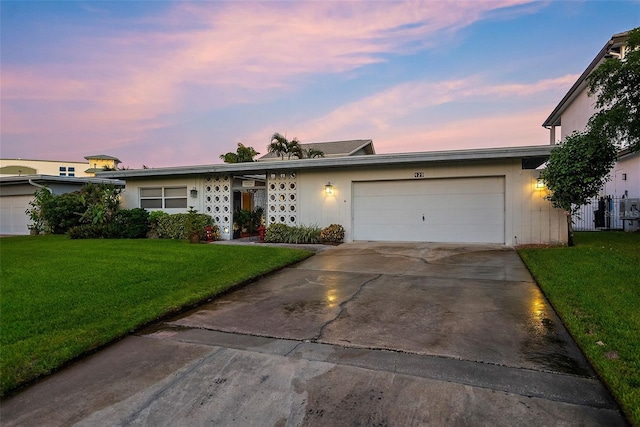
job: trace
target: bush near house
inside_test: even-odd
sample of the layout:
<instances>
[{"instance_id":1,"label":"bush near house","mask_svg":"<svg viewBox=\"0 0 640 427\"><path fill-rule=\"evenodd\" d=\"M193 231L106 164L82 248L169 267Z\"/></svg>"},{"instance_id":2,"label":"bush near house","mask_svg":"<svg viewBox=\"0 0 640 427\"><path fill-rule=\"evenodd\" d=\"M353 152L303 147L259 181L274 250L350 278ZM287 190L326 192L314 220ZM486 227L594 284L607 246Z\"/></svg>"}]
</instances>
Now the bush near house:
<instances>
[{"instance_id":1,"label":"bush near house","mask_svg":"<svg viewBox=\"0 0 640 427\"><path fill-rule=\"evenodd\" d=\"M518 251L549 300L592 365L610 389L633 424L640 427L640 233L608 232L576 232L574 247L520 248Z\"/></svg>"},{"instance_id":2,"label":"bush near house","mask_svg":"<svg viewBox=\"0 0 640 427\"><path fill-rule=\"evenodd\" d=\"M155 232L160 239L188 239L190 234L190 229L194 229L198 230L200 236L200 240L206 240L206 226L212 226L214 238L219 238L219 229L217 225L214 225L212 217L207 214L198 214L194 212L192 213L165 214L155 216Z\"/></svg>"},{"instance_id":3,"label":"bush near house","mask_svg":"<svg viewBox=\"0 0 640 427\"><path fill-rule=\"evenodd\" d=\"M265 242L276 243L295 243L293 244L309 243L313 244L318 243L327 243L332 244L344 242L344 236L345 232L343 227L338 224L332 224L322 229L317 226L289 226L285 224L277 223L269 226L266 231L265 236Z\"/></svg>"},{"instance_id":4,"label":"bush near house","mask_svg":"<svg viewBox=\"0 0 640 427\"><path fill-rule=\"evenodd\" d=\"M127 210L118 210L115 214L112 221L107 224L96 224L92 223L75 226L69 229L67 233L71 239L104 238L146 238L150 228L149 218L149 214L145 209L138 208Z\"/></svg>"},{"instance_id":5,"label":"bush near house","mask_svg":"<svg viewBox=\"0 0 640 427\"><path fill-rule=\"evenodd\" d=\"M345 230L341 225L337 224L332 224L322 230L320 234L320 240L324 243L342 243L344 240Z\"/></svg>"}]
</instances>

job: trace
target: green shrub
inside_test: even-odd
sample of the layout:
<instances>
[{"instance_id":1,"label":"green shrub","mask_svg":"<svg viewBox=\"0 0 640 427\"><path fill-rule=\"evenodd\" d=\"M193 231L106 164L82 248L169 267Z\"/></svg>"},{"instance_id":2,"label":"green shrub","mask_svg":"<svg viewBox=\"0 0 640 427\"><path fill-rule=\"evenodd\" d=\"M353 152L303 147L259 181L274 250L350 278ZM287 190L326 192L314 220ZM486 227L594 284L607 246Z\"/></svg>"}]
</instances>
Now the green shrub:
<instances>
[{"instance_id":1,"label":"green shrub","mask_svg":"<svg viewBox=\"0 0 640 427\"><path fill-rule=\"evenodd\" d=\"M344 240L345 230L341 225L337 224L332 224L328 226L321 230L320 235L320 241L328 243L342 243Z\"/></svg>"},{"instance_id":2,"label":"green shrub","mask_svg":"<svg viewBox=\"0 0 640 427\"><path fill-rule=\"evenodd\" d=\"M276 243L282 243L286 241L286 236L288 235L290 227L285 224L276 223L270 225L267 229L265 233L265 242Z\"/></svg>"},{"instance_id":3,"label":"green shrub","mask_svg":"<svg viewBox=\"0 0 640 427\"><path fill-rule=\"evenodd\" d=\"M157 220L157 224L156 231L159 238L168 239L188 239L189 237L188 223L193 220L196 224L195 226L200 232L200 239L203 240L206 238L206 232L205 227L209 225L213 226L214 232L214 236L219 233L218 227L213 224L213 220L211 216L206 214L195 214L195 218L190 217L193 214L182 213L163 216L160 216Z\"/></svg>"},{"instance_id":4,"label":"green shrub","mask_svg":"<svg viewBox=\"0 0 640 427\"><path fill-rule=\"evenodd\" d=\"M130 210L121 210L117 211L112 221L108 223L86 223L71 227L67 233L71 239L108 238L145 238L149 229L149 223L148 218L149 214L146 210L139 208L135 208Z\"/></svg>"},{"instance_id":5,"label":"green shrub","mask_svg":"<svg viewBox=\"0 0 640 427\"><path fill-rule=\"evenodd\" d=\"M291 228L287 237L287 243L301 244L308 243L314 244L319 243L320 239L320 234L321 230L320 227L314 225L312 226L305 226L291 227Z\"/></svg>"},{"instance_id":6,"label":"green shrub","mask_svg":"<svg viewBox=\"0 0 640 427\"><path fill-rule=\"evenodd\" d=\"M78 192L73 192L53 196L45 199L41 208L41 212L46 231L53 234L65 234L71 228L81 224L81 215L86 210Z\"/></svg>"},{"instance_id":7,"label":"green shrub","mask_svg":"<svg viewBox=\"0 0 640 427\"><path fill-rule=\"evenodd\" d=\"M149 215L149 220L150 228L147 236L150 238L159 238L158 225L162 218L170 216L169 214L163 211L152 211Z\"/></svg>"},{"instance_id":8,"label":"green shrub","mask_svg":"<svg viewBox=\"0 0 640 427\"><path fill-rule=\"evenodd\" d=\"M117 228L113 225L95 224L92 223L88 224L82 224L72 227L66 232L70 239L87 239L110 238L116 238L120 237Z\"/></svg>"},{"instance_id":9,"label":"green shrub","mask_svg":"<svg viewBox=\"0 0 640 427\"><path fill-rule=\"evenodd\" d=\"M153 211L149 213L149 220L150 224L152 227L156 226L158 222L161 218L169 216L169 214L163 211Z\"/></svg>"},{"instance_id":10,"label":"green shrub","mask_svg":"<svg viewBox=\"0 0 640 427\"><path fill-rule=\"evenodd\" d=\"M111 184L95 184L87 183L78 191L57 195L46 194L46 192L37 193L33 203L27 213L36 227L44 227L45 231L54 234L64 234L72 228L84 224L96 224L105 226L113 223L119 203L119 196L122 190Z\"/></svg>"},{"instance_id":11,"label":"green shrub","mask_svg":"<svg viewBox=\"0 0 640 427\"><path fill-rule=\"evenodd\" d=\"M321 230L318 226L298 226L292 227L285 224L276 223L269 226L266 231L265 236L265 242L276 243L292 243L296 244L311 243L318 243Z\"/></svg>"},{"instance_id":12,"label":"green shrub","mask_svg":"<svg viewBox=\"0 0 640 427\"><path fill-rule=\"evenodd\" d=\"M149 212L141 208L134 208L129 210L120 210L116 212L114 224L117 229L118 238L145 238L150 229Z\"/></svg>"}]
</instances>

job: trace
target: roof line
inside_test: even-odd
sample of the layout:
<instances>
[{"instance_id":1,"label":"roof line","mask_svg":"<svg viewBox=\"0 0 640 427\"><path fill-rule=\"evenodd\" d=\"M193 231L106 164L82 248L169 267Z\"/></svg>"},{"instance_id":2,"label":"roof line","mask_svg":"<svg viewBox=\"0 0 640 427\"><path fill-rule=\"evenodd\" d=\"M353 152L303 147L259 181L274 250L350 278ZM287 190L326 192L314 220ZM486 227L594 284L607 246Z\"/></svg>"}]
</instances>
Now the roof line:
<instances>
[{"instance_id":1,"label":"roof line","mask_svg":"<svg viewBox=\"0 0 640 427\"><path fill-rule=\"evenodd\" d=\"M611 47L617 43L626 41L629 31L615 34L606 43L576 81L562 99L543 123L542 127L556 126L560 125L560 116L569 100L574 97L579 88L582 89L586 84L586 79L599 64L602 59L606 56Z\"/></svg>"},{"instance_id":2,"label":"roof line","mask_svg":"<svg viewBox=\"0 0 640 427\"><path fill-rule=\"evenodd\" d=\"M537 146L531 146L461 150L408 153L382 154L363 156L335 157L262 162L254 162L158 168L98 172L96 176L108 178L149 177L166 176L182 176L196 174L223 173L246 173L298 169L323 169L338 168L369 167L383 165L402 165L460 161L482 161L515 158L545 157L549 155L553 147L549 145L541 145Z\"/></svg>"},{"instance_id":3,"label":"roof line","mask_svg":"<svg viewBox=\"0 0 640 427\"><path fill-rule=\"evenodd\" d=\"M23 182L33 181L46 182L77 183L110 183L119 186L124 186L125 182L121 180L102 177L68 177L52 175L36 174L38 175L4 176L0 178L0 183L5 184L19 184Z\"/></svg>"}]
</instances>

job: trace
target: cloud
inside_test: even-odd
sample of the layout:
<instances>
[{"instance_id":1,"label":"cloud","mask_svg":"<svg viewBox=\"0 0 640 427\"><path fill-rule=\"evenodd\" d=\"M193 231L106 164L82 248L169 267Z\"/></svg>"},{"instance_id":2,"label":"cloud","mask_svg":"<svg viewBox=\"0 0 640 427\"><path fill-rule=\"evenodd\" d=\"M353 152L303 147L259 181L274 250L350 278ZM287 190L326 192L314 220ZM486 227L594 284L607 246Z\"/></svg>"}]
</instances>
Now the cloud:
<instances>
[{"instance_id":1,"label":"cloud","mask_svg":"<svg viewBox=\"0 0 640 427\"><path fill-rule=\"evenodd\" d=\"M415 126L382 133L374 143L378 153L433 151L493 147L502 147L540 145L549 144L549 132L541 126L541 122L548 113L548 109L539 109L520 112L494 114L478 118L460 119L452 119L447 122L432 123L422 126Z\"/></svg>"},{"instance_id":2,"label":"cloud","mask_svg":"<svg viewBox=\"0 0 640 427\"><path fill-rule=\"evenodd\" d=\"M523 0L456 2L456 8L445 2L280 2L177 3L162 15L134 20L129 29L110 34L85 35L57 48L83 53L69 62L32 65L3 64L1 88L4 114L15 119L2 121L3 134L21 134L28 132L68 138L77 135L95 135L95 142L107 148L144 137L154 130L177 122L193 111L211 111L231 105L263 101L276 91L295 90L300 81L312 75L343 73L386 60L387 55L407 54L440 43L446 34L482 19L488 13L530 3ZM109 13L102 7L99 14L104 20ZM108 129L116 130L114 135L109 135Z\"/></svg>"},{"instance_id":3,"label":"cloud","mask_svg":"<svg viewBox=\"0 0 640 427\"><path fill-rule=\"evenodd\" d=\"M298 124L282 123L280 129L288 129L291 136L296 136L305 141L323 141L336 139L368 137L373 134L384 135L390 132L396 132L408 123L419 122L422 128L429 128L429 117L434 115L433 111L440 105L474 101L501 111L509 117L512 113L509 106L516 100L528 99L535 95L545 94L556 97L569 87L579 77L575 73L556 78L527 83L493 83L485 82L478 76L472 76L462 79L428 82L416 81L400 84L375 94L339 107L325 115ZM453 121L466 121L468 125L475 124L485 129L483 119L476 121L471 117L457 115L449 118ZM262 129L247 137L245 141L260 140L274 132L274 129ZM547 116L542 112L543 116L531 119L535 127ZM489 113L474 113L483 116ZM440 118L431 120L440 123ZM508 106L501 108L501 102ZM441 139L443 135L433 134ZM460 108L460 113L466 109Z\"/></svg>"}]
</instances>

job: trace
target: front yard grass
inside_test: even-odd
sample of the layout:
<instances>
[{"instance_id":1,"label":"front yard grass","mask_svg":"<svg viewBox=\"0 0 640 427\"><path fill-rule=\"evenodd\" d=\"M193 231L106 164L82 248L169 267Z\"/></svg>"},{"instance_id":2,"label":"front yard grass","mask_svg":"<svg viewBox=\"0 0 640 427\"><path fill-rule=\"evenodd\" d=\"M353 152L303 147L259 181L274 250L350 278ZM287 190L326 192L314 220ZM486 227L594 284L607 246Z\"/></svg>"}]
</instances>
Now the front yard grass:
<instances>
[{"instance_id":1,"label":"front yard grass","mask_svg":"<svg viewBox=\"0 0 640 427\"><path fill-rule=\"evenodd\" d=\"M185 241L163 240L71 240L64 236L25 236L0 239L0 347L0 395L4 395L19 386L58 368L67 362L123 336L149 322L220 293L235 285L310 256L310 252L274 247L189 244Z\"/></svg>"},{"instance_id":2,"label":"front yard grass","mask_svg":"<svg viewBox=\"0 0 640 427\"><path fill-rule=\"evenodd\" d=\"M520 254L542 289L585 354L621 405L626 415L634 425L640 426L640 234L617 232L575 232L576 246L529 249L519 249Z\"/></svg>"}]
</instances>

